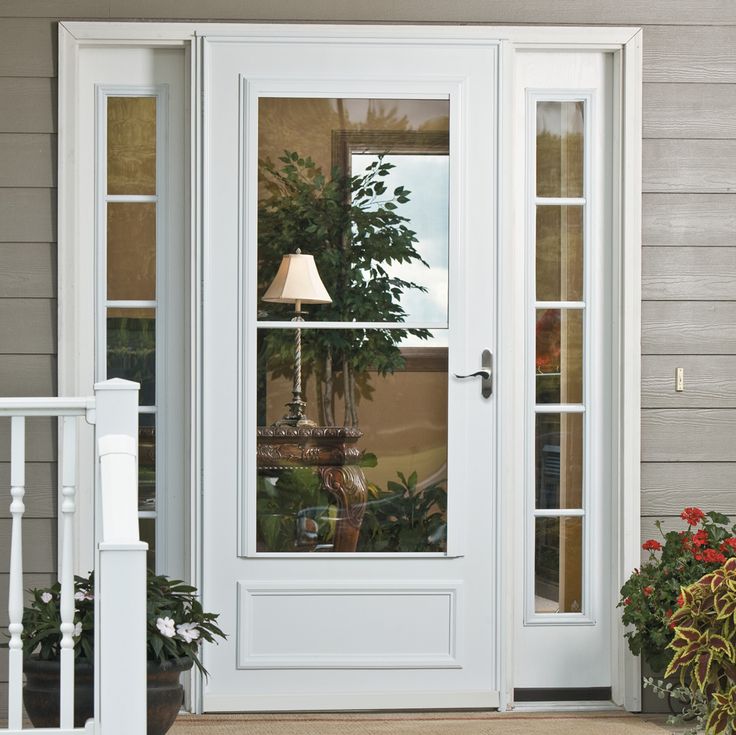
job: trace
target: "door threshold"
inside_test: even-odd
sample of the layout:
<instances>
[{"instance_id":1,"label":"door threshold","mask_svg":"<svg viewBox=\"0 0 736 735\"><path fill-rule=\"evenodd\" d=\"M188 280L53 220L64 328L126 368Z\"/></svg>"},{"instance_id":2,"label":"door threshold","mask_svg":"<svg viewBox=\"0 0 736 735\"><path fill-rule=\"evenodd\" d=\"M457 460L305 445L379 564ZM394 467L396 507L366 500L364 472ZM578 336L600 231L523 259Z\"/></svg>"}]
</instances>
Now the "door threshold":
<instances>
[{"instance_id":1,"label":"door threshold","mask_svg":"<svg viewBox=\"0 0 736 735\"><path fill-rule=\"evenodd\" d=\"M572 711L625 711L622 707L609 700L591 701L542 701L513 703L509 705L509 711L517 712Z\"/></svg>"}]
</instances>

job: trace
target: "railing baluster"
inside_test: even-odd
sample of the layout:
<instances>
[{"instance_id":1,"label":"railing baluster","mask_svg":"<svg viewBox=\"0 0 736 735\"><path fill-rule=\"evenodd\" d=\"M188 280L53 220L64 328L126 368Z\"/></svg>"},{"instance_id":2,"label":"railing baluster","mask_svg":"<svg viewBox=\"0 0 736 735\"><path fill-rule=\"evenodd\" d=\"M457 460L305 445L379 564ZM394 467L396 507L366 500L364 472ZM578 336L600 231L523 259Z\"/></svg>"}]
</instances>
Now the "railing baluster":
<instances>
[{"instance_id":1,"label":"railing baluster","mask_svg":"<svg viewBox=\"0 0 736 735\"><path fill-rule=\"evenodd\" d=\"M11 497L10 512L12 516L8 607L10 640L9 646L8 724L11 729L21 729L23 717L22 689L23 685L23 648L22 644L23 591L22 530L22 518L26 508L23 501L25 490L25 417L12 416L11 421Z\"/></svg>"},{"instance_id":2,"label":"railing baluster","mask_svg":"<svg viewBox=\"0 0 736 735\"><path fill-rule=\"evenodd\" d=\"M60 707L60 727L65 728L74 728L74 617L75 611L73 561L73 519L75 511L76 477L76 417L64 417L63 422L62 487L62 549L60 571L61 595L60 605L61 623L60 629L62 634L60 660L61 672Z\"/></svg>"}]
</instances>

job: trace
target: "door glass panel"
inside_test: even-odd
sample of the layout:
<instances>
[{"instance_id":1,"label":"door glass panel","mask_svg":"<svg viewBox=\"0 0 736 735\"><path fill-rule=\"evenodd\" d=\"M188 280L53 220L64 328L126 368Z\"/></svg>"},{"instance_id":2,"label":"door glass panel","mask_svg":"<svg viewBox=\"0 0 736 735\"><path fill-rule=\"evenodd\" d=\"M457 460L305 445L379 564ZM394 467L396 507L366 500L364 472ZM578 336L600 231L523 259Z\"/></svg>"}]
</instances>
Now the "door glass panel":
<instances>
[{"instance_id":1,"label":"door glass panel","mask_svg":"<svg viewBox=\"0 0 736 735\"><path fill-rule=\"evenodd\" d=\"M543 301L579 301L583 299L583 206L563 206L545 205L537 207L536 226L536 299Z\"/></svg>"},{"instance_id":2,"label":"door glass panel","mask_svg":"<svg viewBox=\"0 0 736 735\"><path fill-rule=\"evenodd\" d=\"M583 519L578 517L553 518L537 518L535 522L535 613L579 613L582 609L582 537Z\"/></svg>"},{"instance_id":3,"label":"door glass panel","mask_svg":"<svg viewBox=\"0 0 736 735\"><path fill-rule=\"evenodd\" d=\"M582 507L583 430L583 413L538 413L536 417L535 451L536 457L536 509L577 509Z\"/></svg>"},{"instance_id":4,"label":"door glass panel","mask_svg":"<svg viewBox=\"0 0 736 735\"><path fill-rule=\"evenodd\" d=\"M537 105L536 150L537 174L536 194L541 197L583 197L584 147L584 103L580 101L539 101Z\"/></svg>"},{"instance_id":5,"label":"door glass panel","mask_svg":"<svg viewBox=\"0 0 736 735\"><path fill-rule=\"evenodd\" d=\"M536 403L581 403L583 394L583 363L582 340L583 316L582 310L565 309L538 309L536 324Z\"/></svg>"},{"instance_id":6,"label":"door glass panel","mask_svg":"<svg viewBox=\"0 0 736 735\"><path fill-rule=\"evenodd\" d=\"M156 97L151 96L129 97L107 97L107 194L123 194L150 195L156 193Z\"/></svg>"},{"instance_id":7,"label":"door glass panel","mask_svg":"<svg viewBox=\"0 0 736 735\"><path fill-rule=\"evenodd\" d=\"M447 352L445 331L418 336L396 329L301 329L303 415L316 425L279 423L292 402L295 353L295 329L258 329L258 412L257 549L272 552L443 552L446 546L447 468Z\"/></svg>"},{"instance_id":8,"label":"door glass panel","mask_svg":"<svg viewBox=\"0 0 736 735\"><path fill-rule=\"evenodd\" d=\"M155 414L139 414L139 443L138 466L139 488L139 511L156 511L156 435L155 431L156 418Z\"/></svg>"},{"instance_id":9,"label":"door glass panel","mask_svg":"<svg viewBox=\"0 0 736 735\"><path fill-rule=\"evenodd\" d=\"M332 302L308 310L308 321L398 322L416 325L443 327L447 324L449 175L449 104L448 100L324 99L261 98L259 102L258 311L260 320L288 320L294 316L294 305L260 300L275 276L283 256L297 250L312 255Z\"/></svg>"},{"instance_id":10,"label":"door glass panel","mask_svg":"<svg viewBox=\"0 0 736 735\"><path fill-rule=\"evenodd\" d=\"M107 378L122 378L140 383L139 404L151 406L155 404L155 311L151 309L134 309L110 308L107 317Z\"/></svg>"},{"instance_id":11,"label":"door glass panel","mask_svg":"<svg viewBox=\"0 0 736 735\"><path fill-rule=\"evenodd\" d=\"M156 203L128 203L110 202L107 206L107 296L109 300L154 300L156 296Z\"/></svg>"}]
</instances>

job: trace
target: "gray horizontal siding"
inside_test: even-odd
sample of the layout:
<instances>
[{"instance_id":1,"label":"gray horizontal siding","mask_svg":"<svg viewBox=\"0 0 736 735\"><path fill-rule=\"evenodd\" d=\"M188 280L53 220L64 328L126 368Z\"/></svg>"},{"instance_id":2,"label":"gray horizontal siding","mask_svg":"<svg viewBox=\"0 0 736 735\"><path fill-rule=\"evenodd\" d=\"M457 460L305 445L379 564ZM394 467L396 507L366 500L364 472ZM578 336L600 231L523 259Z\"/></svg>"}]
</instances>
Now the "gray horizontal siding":
<instances>
[{"instance_id":1,"label":"gray horizontal siding","mask_svg":"<svg viewBox=\"0 0 736 735\"><path fill-rule=\"evenodd\" d=\"M56 424L52 418L29 418L26 423L26 461L31 462L54 462L57 458L56 435ZM10 419L6 417L0 417L0 462L7 462L10 458Z\"/></svg>"},{"instance_id":2,"label":"gray horizontal siding","mask_svg":"<svg viewBox=\"0 0 736 735\"><path fill-rule=\"evenodd\" d=\"M642 268L642 295L645 300L700 300L707 301L736 299L736 247L654 247L643 249Z\"/></svg>"},{"instance_id":3,"label":"gray horizontal siding","mask_svg":"<svg viewBox=\"0 0 736 735\"><path fill-rule=\"evenodd\" d=\"M372 0L368 10L364 4L345 2L341 0L325 0L296 3L274 3L270 0L249 0L246 7L241 0L208 0L205 7L200 0L179 0L165 3L148 0L113 0L109 2L93 0L4 0L0 7L0 17L52 17L62 11L65 18L173 18L279 20L307 20L438 21L502 23L595 24L656 24L685 23L695 25L736 24L736 10L730 0L709 0L702 2L679 0L675 11L670 3L635 0L599 0L583 3L578 0L557 0L554 4L544 0L526 0L522 2L489 2L485 0L467 0L453 4L451 13L445 0L405 0L398 6L391 0Z\"/></svg>"},{"instance_id":4,"label":"gray horizontal siding","mask_svg":"<svg viewBox=\"0 0 736 735\"><path fill-rule=\"evenodd\" d=\"M642 409L642 460L646 462L736 462L736 411L726 409ZM693 488L693 504L697 499L697 488Z\"/></svg>"},{"instance_id":5,"label":"gray horizontal siding","mask_svg":"<svg viewBox=\"0 0 736 735\"><path fill-rule=\"evenodd\" d=\"M57 53L58 25L56 21L45 18L5 18L0 25L0 77L55 77L57 69ZM60 1L57 7L60 11L65 3Z\"/></svg>"},{"instance_id":6,"label":"gray horizontal siding","mask_svg":"<svg viewBox=\"0 0 736 735\"><path fill-rule=\"evenodd\" d=\"M695 194L645 194L642 200L643 216L642 235L643 245L649 247L676 246L697 247L701 246L720 247L736 247L736 194Z\"/></svg>"},{"instance_id":7,"label":"gray horizontal siding","mask_svg":"<svg viewBox=\"0 0 736 735\"><path fill-rule=\"evenodd\" d=\"M56 183L56 136L39 133L2 133L0 137L0 187L54 187Z\"/></svg>"},{"instance_id":8,"label":"gray horizontal siding","mask_svg":"<svg viewBox=\"0 0 736 735\"><path fill-rule=\"evenodd\" d=\"M57 506L57 467L55 463L47 462L28 462L26 466L26 494L24 500L26 507L24 518L55 518ZM9 510L9 493L7 489L10 485L10 462L0 462L0 519L10 517ZM0 564L0 572L3 568ZM0 610L3 609L0 603Z\"/></svg>"},{"instance_id":9,"label":"gray horizontal siding","mask_svg":"<svg viewBox=\"0 0 736 735\"><path fill-rule=\"evenodd\" d=\"M642 360L642 408L736 408L736 355L645 355ZM682 367L684 371L684 392L675 392L674 367Z\"/></svg>"},{"instance_id":10,"label":"gray horizontal siding","mask_svg":"<svg viewBox=\"0 0 736 735\"><path fill-rule=\"evenodd\" d=\"M641 476L642 494L641 501L642 515L657 517L671 515L685 507L696 503L704 508L715 509L734 516L736 521L736 463L722 462L710 462L674 463L643 463ZM693 493L693 488L697 488L697 497Z\"/></svg>"},{"instance_id":11,"label":"gray horizontal siding","mask_svg":"<svg viewBox=\"0 0 736 735\"><path fill-rule=\"evenodd\" d=\"M736 140L671 140L654 139L643 141L643 191L665 193L736 193Z\"/></svg>"},{"instance_id":12,"label":"gray horizontal siding","mask_svg":"<svg viewBox=\"0 0 736 735\"><path fill-rule=\"evenodd\" d=\"M642 303L642 350L644 354L703 355L712 354L736 354L736 302L657 301Z\"/></svg>"},{"instance_id":13,"label":"gray horizontal siding","mask_svg":"<svg viewBox=\"0 0 736 735\"><path fill-rule=\"evenodd\" d=\"M4 101L0 108L0 133L14 132L23 133L56 133L56 80L51 78L15 77L0 78L0 99Z\"/></svg>"},{"instance_id":14,"label":"gray horizontal siding","mask_svg":"<svg viewBox=\"0 0 736 735\"><path fill-rule=\"evenodd\" d=\"M56 352L56 338L57 316L55 299L31 299L11 298L9 299L0 299L0 354L52 354Z\"/></svg>"},{"instance_id":15,"label":"gray horizontal siding","mask_svg":"<svg viewBox=\"0 0 736 735\"><path fill-rule=\"evenodd\" d=\"M690 138L736 138L736 84L678 84L650 83L643 86L643 134L645 138L685 139Z\"/></svg>"},{"instance_id":16,"label":"gray horizontal siding","mask_svg":"<svg viewBox=\"0 0 736 735\"><path fill-rule=\"evenodd\" d=\"M732 52L736 45L736 28L720 24L704 27L695 27L667 25L663 26L652 26L645 28L643 51L644 60L643 73L645 82L736 83L736 55ZM677 11L669 5L673 19L678 18Z\"/></svg>"},{"instance_id":17,"label":"gray horizontal siding","mask_svg":"<svg viewBox=\"0 0 736 735\"><path fill-rule=\"evenodd\" d=\"M0 188L0 242L56 242L56 218L57 202L55 189L41 188Z\"/></svg>"},{"instance_id":18,"label":"gray horizontal siding","mask_svg":"<svg viewBox=\"0 0 736 735\"><path fill-rule=\"evenodd\" d=\"M23 568L26 573L48 573L56 568L56 519L43 519L29 518L23 521ZM8 519L0 519L0 559L9 559L12 521Z\"/></svg>"},{"instance_id":19,"label":"gray horizontal siding","mask_svg":"<svg viewBox=\"0 0 736 735\"><path fill-rule=\"evenodd\" d=\"M56 294L56 245L52 243L0 243L0 298L16 297L35 298L54 298Z\"/></svg>"},{"instance_id":20,"label":"gray horizontal siding","mask_svg":"<svg viewBox=\"0 0 736 735\"><path fill-rule=\"evenodd\" d=\"M0 396L52 396L56 394L57 376L56 355L0 355Z\"/></svg>"}]
</instances>

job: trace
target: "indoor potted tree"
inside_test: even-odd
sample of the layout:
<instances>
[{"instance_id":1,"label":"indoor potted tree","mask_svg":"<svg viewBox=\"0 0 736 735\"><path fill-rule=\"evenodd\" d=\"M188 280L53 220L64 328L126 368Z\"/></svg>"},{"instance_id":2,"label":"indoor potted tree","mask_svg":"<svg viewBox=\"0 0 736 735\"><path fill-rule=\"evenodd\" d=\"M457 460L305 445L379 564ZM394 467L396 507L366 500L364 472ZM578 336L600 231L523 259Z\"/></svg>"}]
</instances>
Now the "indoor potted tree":
<instances>
[{"instance_id":1,"label":"indoor potted tree","mask_svg":"<svg viewBox=\"0 0 736 735\"><path fill-rule=\"evenodd\" d=\"M215 622L219 615L205 612L196 596L196 589L179 580L173 580L149 571L147 582L148 735L163 735L173 724L183 700L183 688L179 681L180 674L195 665L206 674L197 652L202 641L215 642L216 637L226 637ZM35 727L56 727L59 721L60 646L61 642L60 586L57 582L52 587L31 589L31 604L24 609L23 623L24 669L26 676L24 703L29 717ZM91 572L88 577L75 577L75 629L73 634L75 646L75 726L80 728L93 713L94 576ZM121 631L121 646L126 638Z\"/></svg>"}]
</instances>

